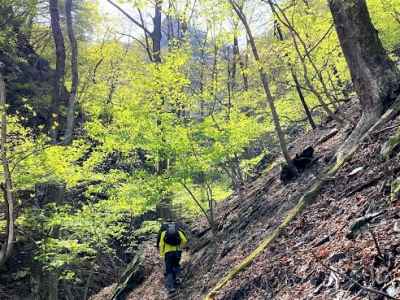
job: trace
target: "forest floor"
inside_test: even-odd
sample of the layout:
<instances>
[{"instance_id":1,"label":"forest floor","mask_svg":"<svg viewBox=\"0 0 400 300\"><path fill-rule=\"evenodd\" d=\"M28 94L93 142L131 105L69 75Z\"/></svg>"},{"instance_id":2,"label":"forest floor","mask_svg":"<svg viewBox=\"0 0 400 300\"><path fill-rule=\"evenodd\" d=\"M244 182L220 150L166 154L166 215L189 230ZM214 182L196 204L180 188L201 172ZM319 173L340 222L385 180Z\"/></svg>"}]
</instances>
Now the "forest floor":
<instances>
[{"instance_id":1,"label":"forest floor","mask_svg":"<svg viewBox=\"0 0 400 300\"><path fill-rule=\"evenodd\" d=\"M400 120L395 119L377 129L360 147L354 155L321 190L314 204L306 208L250 266L241 272L217 294L216 299L385 299L382 295L366 291L366 286L400 298L400 200L391 202L389 197L391 180L398 177L400 170L399 157L395 156L387 161L382 160L380 154L382 146L396 131ZM210 233L194 241L183 263L185 278L184 287L179 291L180 299L202 299L229 270L240 262L255 249L262 240L280 224L288 211L296 205L298 200L322 171L349 133L341 128L336 135L321 143L321 139L332 131L332 123L328 122L325 128L309 132L297 138L291 150L292 155L313 144L318 160L296 179L284 186L279 179L279 165L251 183L242 191L219 203L217 207L217 218L219 226L218 241L215 248L209 245ZM153 241L144 244L147 274L145 281L130 294L127 299L166 299L163 283L163 268ZM343 105L342 112L353 121L359 114L359 106L353 101ZM106 299L113 287L108 287L91 300ZM206 221L201 218L195 223L197 233L207 227Z\"/></svg>"}]
</instances>

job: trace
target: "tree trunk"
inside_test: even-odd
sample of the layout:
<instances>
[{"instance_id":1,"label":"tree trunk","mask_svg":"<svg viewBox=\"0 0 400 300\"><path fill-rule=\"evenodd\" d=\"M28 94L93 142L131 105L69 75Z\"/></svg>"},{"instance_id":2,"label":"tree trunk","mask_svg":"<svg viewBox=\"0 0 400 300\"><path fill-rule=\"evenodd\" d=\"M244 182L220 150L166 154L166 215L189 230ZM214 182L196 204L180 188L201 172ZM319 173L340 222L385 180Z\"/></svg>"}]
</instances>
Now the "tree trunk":
<instances>
[{"instance_id":1,"label":"tree trunk","mask_svg":"<svg viewBox=\"0 0 400 300\"><path fill-rule=\"evenodd\" d=\"M141 41L140 43L145 49L148 55L149 58L153 63L154 59L149 43L149 37L153 37L153 32L147 29L146 25L145 27L142 11L138 8L139 18L140 22L134 18L126 11L120 6L113 1L111 0L107 0L108 4L109 3L117 9L135 25L143 30L145 37L145 43L144 45ZM154 43L154 38L153 41Z\"/></svg>"},{"instance_id":2,"label":"tree trunk","mask_svg":"<svg viewBox=\"0 0 400 300\"><path fill-rule=\"evenodd\" d=\"M291 166L291 162L288 150L287 149L287 143L283 132L280 123L279 117L275 107L274 100L270 90L268 78L266 73L262 65L255 42L250 27L244 14L242 10L233 0L229 0L229 1L239 18L242 22L245 28L252 51L255 59L258 66L259 75L263 86L268 104L271 110L272 117L276 133L279 141L282 154L289 166Z\"/></svg>"},{"instance_id":3,"label":"tree trunk","mask_svg":"<svg viewBox=\"0 0 400 300\"><path fill-rule=\"evenodd\" d=\"M50 134L55 142L57 138L58 129L57 128L58 124L57 123L61 98L63 93L62 92L64 87L65 65L65 59L66 55L63 34L61 28L60 22L60 18L58 4L58 0L49 0L49 8L51 20L51 25L56 52L56 70L54 78L52 101L50 109L49 124L49 130Z\"/></svg>"},{"instance_id":4,"label":"tree trunk","mask_svg":"<svg viewBox=\"0 0 400 300\"><path fill-rule=\"evenodd\" d=\"M58 300L59 282L58 274L54 272L50 272L48 276L48 300Z\"/></svg>"},{"instance_id":5,"label":"tree trunk","mask_svg":"<svg viewBox=\"0 0 400 300\"><path fill-rule=\"evenodd\" d=\"M73 27L72 12L72 0L65 0L65 6L66 20L69 40L71 48L71 67L72 81L71 92L69 96L68 110L67 114L66 129L64 137L64 143L68 144L72 142L73 132L75 120L75 104L77 93L78 86L79 82L78 69L78 49L77 42L75 36Z\"/></svg>"},{"instance_id":6,"label":"tree trunk","mask_svg":"<svg viewBox=\"0 0 400 300\"><path fill-rule=\"evenodd\" d=\"M278 4L274 5L271 0L268 1L272 10L277 17L289 30L296 48L299 48L296 41L296 37L298 39L304 50L304 55L308 60L314 71L318 79L321 84L323 91L326 96L330 101L339 116L338 108L328 89L322 74L321 70L319 70L313 59L311 55L311 50L307 47L306 43L296 29L287 16L283 9L282 10ZM284 23L280 18L275 9L276 6L284 19ZM304 60L303 55L302 56L300 53L302 64Z\"/></svg>"},{"instance_id":7,"label":"tree trunk","mask_svg":"<svg viewBox=\"0 0 400 300\"><path fill-rule=\"evenodd\" d=\"M312 117L312 115L306 102L302 91L301 86L295 73L292 66L291 65L290 69L292 77L295 83L296 90L297 92L303 107L306 114L307 119L312 129L316 129L316 125Z\"/></svg>"},{"instance_id":8,"label":"tree trunk","mask_svg":"<svg viewBox=\"0 0 400 300\"><path fill-rule=\"evenodd\" d=\"M289 62L289 66L291 74L291 75L295 84L295 87L303 107L306 114L307 119L312 129L316 129L316 126L314 121L312 117L312 115L306 102L298 79L293 67ZM279 40L281 41L285 40L281 30L280 25L277 21L275 24L276 32L277 30ZM274 8L271 6L272 10Z\"/></svg>"},{"instance_id":9,"label":"tree trunk","mask_svg":"<svg viewBox=\"0 0 400 300\"><path fill-rule=\"evenodd\" d=\"M2 72L3 63L0 62L0 100L1 122L0 153L3 169L4 183L1 184L1 188L3 189L3 193L7 211L7 237L0 250L0 267L4 264L10 256L12 252L15 238L15 230L14 226L15 222L14 209L14 199L12 189L12 183L11 176L7 154L7 120L6 97L6 93L5 82L3 77Z\"/></svg>"},{"instance_id":10,"label":"tree trunk","mask_svg":"<svg viewBox=\"0 0 400 300\"><path fill-rule=\"evenodd\" d=\"M371 21L367 6L365 0L329 0L330 9L333 16L336 29L343 52L350 70L352 80L364 113L379 117L398 95L400 90L399 73L393 62L389 58L379 38L378 33Z\"/></svg>"},{"instance_id":11,"label":"tree trunk","mask_svg":"<svg viewBox=\"0 0 400 300\"><path fill-rule=\"evenodd\" d=\"M248 79L246 72L246 67L245 63L242 59L239 48L238 39L236 35L235 33L234 38L234 44L233 49L235 60L235 66L238 61L240 66L242 76L243 78L243 86L245 91L248 91L249 88Z\"/></svg>"},{"instance_id":12,"label":"tree trunk","mask_svg":"<svg viewBox=\"0 0 400 300\"><path fill-rule=\"evenodd\" d=\"M325 92L326 90L326 86L320 73L318 69L312 59L305 43L294 27L291 23L289 19L286 15L283 9L280 8L279 5L275 4L270 0L267 0L270 6L272 11L276 17L278 21L288 28L290 35L292 39L295 50L301 62L303 69L303 73L305 82L310 90L315 96L319 102L321 106L330 117L334 120L340 125L344 125L344 120L333 112L325 102L321 94L317 90L309 78L308 73L308 68L305 59L307 57L314 70L316 74L320 80ZM305 58L300 50L297 40L297 37L305 52ZM282 16L282 18L278 13L275 8L276 7ZM327 96L329 94L326 92Z\"/></svg>"},{"instance_id":13,"label":"tree trunk","mask_svg":"<svg viewBox=\"0 0 400 300\"><path fill-rule=\"evenodd\" d=\"M204 83L206 76L205 71L207 64L207 58L206 49L207 43L208 29L207 31L204 40L201 50L200 75L200 96L201 94L200 101L200 117L202 120L205 115L205 103L203 95L204 91Z\"/></svg>"},{"instance_id":14,"label":"tree trunk","mask_svg":"<svg viewBox=\"0 0 400 300\"><path fill-rule=\"evenodd\" d=\"M153 31L151 35L152 38L153 52L152 54L154 63L158 64L161 63L161 49L162 29L161 31L162 23L161 9L163 0L156 0L155 3L153 22ZM160 158L157 162L156 170L157 168L157 174L161 174L168 169L169 165L168 160L163 153L159 154ZM161 129L161 137L162 143L165 143L164 136L164 131L162 126L161 119L157 119L157 124Z\"/></svg>"},{"instance_id":15,"label":"tree trunk","mask_svg":"<svg viewBox=\"0 0 400 300\"><path fill-rule=\"evenodd\" d=\"M362 108L362 115L356 127L346 142L342 147L342 152L345 152L347 148L352 146L378 119L387 108L396 98L400 91L400 78L398 70L388 56L379 38L378 33L371 21L368 9L365 0L328 0L338 36L343 52L350 70L351 77Z\"/></svg>"},{"instance_id":16,"label":"tree trunk","mask_svg":"<svg viewBox=\"0 0 400 300\"><path fill-rule=\"evenodd\" d=\"M144 20L143 15L141 9L137 8L139 14L140 20L144 34L145 39L145 43L144 45L145 49L150 61L153 62L154 60L152 52L150 46L149 39L149 35L146 29Z\"/></svg>"},{"instance_id":17,"label":"tree trunk","mask_svg":"<svg viewBox=\"0 0 400 300\"><path fill-rule=\"evenodd\" d=\"M203 214L206 218L208 223L212 229L213 234L215 234L215 231L216 225L214 221L213 207L213 203L208 198L209 212L203 207L201 203L190 189L188 185L186 185L186 183L182 181L181 184L188 193L189 194L191 198L199 208ZM207 196L209 196L208 192L207 191Z\"/></svg>"},{"instance_id":18,"label":"tree trunk","mask_svg":"<svg viewBox=\"0 0 400 300\"><path fill-rule=\"evenodd\" d=\"M231 85L232 91L234 91L236 87L236 80L237 68L237 64L240 58L240 56L237 38L235 36L234 38L234 42L232 52L232 64L230 72L229 72L231 76L230 75ZM228 67L229 65L229 58L228 60ZM229 52L228 59L230 55L230 53Z\"/></svg>"},{"instance_id":19,"label":"tree trunk","mask_svg":"<svg viewBox=\"0 0 400 300\"><path fill-rule=\"evenodd\" d=\"M216 39L214 42L213 61L213 65L211 74L212 90L211 94L213 99L213 102L210 108L209 113L210 116L213 116L216 108L216 106L218 99L218 78L219 80L218 74L219 76L218 67L218 52L219 50Z\"/></svg>"},{"instance_id":20,"label":"tree trunk","mask_svg":"<svg viewBox=\"0 0 400 300\"><path fill-rule=\"evenodd\" d=\"M303 74L305 82L310 91L314 94L321 106L327 114L329 116L334 120L340 125L344 124L344 120L335 114L335 112L331 110L327 103L324 100L321 94L313 84L310 79L309 77L308 68L304 58L299 48L297 43L296 38L292 32L291 34L292 38L295 49L298 56L301 62L301 63L303 70Z\"/></svg>"},{"instance_id":21,"label":"tree trunk","mask_svg":"<svg viewBox=\"0 0 400 300\"><path fill-rule=\"evenodd\" d=\"M231 67L231 62L229 53L228 52L227 63L227 91L228 95L227 112L226 119L229 120L230 118L231 111L232 105L232 99L234 91L235 81L235 67L234 56L232 59L232 65Z\"/></svg>"},{"instance_id":22,"label":"tree trunk","mask_svg":"<svg viewBox=\"0 0 400 300\"><path fill-rule=\"evenodd\" d=\"M157 64L161 62L161 40L162 36L161 27L162 23L161 12L162 0L156 0L155 7L155 14L153 20L153 26L154 26L152 34L153 50L153 56L154 60Z\"/></svg>"}]
</instances>

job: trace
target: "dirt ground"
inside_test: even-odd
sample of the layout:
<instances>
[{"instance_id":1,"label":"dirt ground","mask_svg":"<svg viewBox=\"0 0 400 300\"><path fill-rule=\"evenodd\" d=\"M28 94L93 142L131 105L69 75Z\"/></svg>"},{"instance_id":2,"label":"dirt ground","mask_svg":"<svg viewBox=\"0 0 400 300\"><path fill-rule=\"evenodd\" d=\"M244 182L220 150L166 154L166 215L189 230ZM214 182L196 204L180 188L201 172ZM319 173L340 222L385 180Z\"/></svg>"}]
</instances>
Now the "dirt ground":
<instances>
[{"instance_id":1,"label":"dirt ground","mask_svg":"<svg viewBox=\"0 0 400 300\"><path fill-rule=\"evenodd\" d=\"M385 299L382 295L366 290L371 289L395 296L400 294L400 258L400 201L389 202L390 182L400 174L399 158L395 156L384 162L380 155L382 145L395 132L400 121L396 119L380 128L365 141L350 161L346 163L331 181L325 184L315 203L306 209L273 243L269 248L254 261L252 265L239 274L222 289L215 299L223 300L236 299ZM332 131L333 124L328 122L325 127L301 135L292 145L292 156L312 144L315 149L316 162L296 179L285 186L279 181L279 165L248 185L243 191L218 204L217 210L218 230L218 241L215 248L206 243L211 239L209 233L194 241L184 263L185 284L179 292L180 300L202 299L224 274L254 250L262 239L279 225L286 214L293 207L304 192L319 175L349 132L344 128L324 142L319 142ZM145 281L129 295L128 299L166 299L163 284L163 273L162 266L153 243L144 246L149 273ZM343 112L352 119L360 113L358 107L353 101L344 105ZM199 232L207 227L205 219L199 219L195 226L195 231Z\"/></svg>"}]
</instances>

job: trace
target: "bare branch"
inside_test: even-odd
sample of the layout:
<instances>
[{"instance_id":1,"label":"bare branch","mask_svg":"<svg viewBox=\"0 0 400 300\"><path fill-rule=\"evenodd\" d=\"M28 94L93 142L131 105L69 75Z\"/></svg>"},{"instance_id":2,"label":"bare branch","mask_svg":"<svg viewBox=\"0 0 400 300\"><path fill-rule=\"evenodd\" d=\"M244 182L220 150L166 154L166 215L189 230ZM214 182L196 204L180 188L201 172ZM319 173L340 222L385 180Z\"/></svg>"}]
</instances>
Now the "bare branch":
<instances>
[{"instance_id":1,"label":"bare branch","mask_svg":"<svg viewBox=\"0 0 400 300\"><path fill-rule=\"evenodd\" d=\"M384 262L385 260L385 259L384 255L383 255L381 250L377 239L374 232L373 231L370 227L368 227L369 231L371 234L376 248L378 253L378 255Z\"/></svg>"},{"instance_id":2,"label":"bare branch","mask_svg":"<svg viewBox=\"0 0 400 300\"><path fill-rule=\"evenodd\" d=\"M0 183L3 190L4 200L6 205L7 211L7 227L6 240L1 247L0 252L0 267L4 264L11 255L13 249L15 237L15 227L14 204L14 198L12 190L12 183L7 152L7 119L6 96L6 91L5 82L2 73L3 64L4 63L0 62L0 101L1 123L1 127L0 134L1 132L0 143L0 150L1 162L3 167L3 171L4 183Z\"/></svg>"},{"instance_id":3,"label":"bare branch","mask_svg":"<svg viewBox=\"0 0 400 300\"><path fill-rule=\"evenodd\" d=\"M145 48L147 52L148 56L150 60L150 61L154 62L154 58L151 51L150 46L149 40L149 36L145 30L144 29L145 41ZM140 18L142 26L145 27L144 23L144 19L142 13L142 12L138 7L138 11Z\"/></svg>"},{"instance_id":4,"label":"bare branch","mask_svg":"<svg viewBox=\"0 0 400 300\"><path fill-rule=\"evenodd\" d=\"M355 280L351 277L329 266L324 263L312 252L311 253L318 263L325 268L338 275L350 281L355 284L362 289L368 292L380 295L389 299L398 300L400 300L400 299L389 295L389 294L383 292L372 288L367 287L361 284L357 281Z\"/></svg>"},{"instance_id":5,"label":"bare branch","mask_svg":"<svg viewBox=\"0 0 400 300\"><path fill-rule=\"evenodd\" d=\"M332 33L332 29L334 28L334 25L333 22L326 32L320 39L320 40L315 43L315 45L310 48L311 49L306 50L305 56L306 56L312 53L325 39L327 37Z\"/></svg>"},{"instance_id":6,"label":"bare branch","mask_svg":"<svg viewBox=\"0 0 400 300\"><path fill-rule=\"evenodd\" d=\"M129 14L117 4L113 1L111 0L107 0L110 4L116 8L131 21L137 26L143 29L147 34L151 36L152 34L152 32L147 29L144 25L139 22Z\"/></svg>"},{"instance_id":7,"label":"bare branch","mask_svg":"<svg viewBox=\"0 0 400 300\"><path fill-rule=\"evenodd\" d=\"M201 210L207 219L210 225L212 225L212 223L208 214L199 201L193 193L186 184L185 182L181 181L180 182L180 183L189 194L193 200Z\"/></svg>"},{"instance_id":8,"label":"bare branch","mask_svg":"<svg viewBox=\"0 0 400 300\"><path fill-rule=\"evenodd\" d=\"M128 37L134 40L140 44L144 49L146 49L146 45L140 40L134 36L130 34L119 32L114 32L117 34L123 36Z\"/></svg>"}]
</instances>

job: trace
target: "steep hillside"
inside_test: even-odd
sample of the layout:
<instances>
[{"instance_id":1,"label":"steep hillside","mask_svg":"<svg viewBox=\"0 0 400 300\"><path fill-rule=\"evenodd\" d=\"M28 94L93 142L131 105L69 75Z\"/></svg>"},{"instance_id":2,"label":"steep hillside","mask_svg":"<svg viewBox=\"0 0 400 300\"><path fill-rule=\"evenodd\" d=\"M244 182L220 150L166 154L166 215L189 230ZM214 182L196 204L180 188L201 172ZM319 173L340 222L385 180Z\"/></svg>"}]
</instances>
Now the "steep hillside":
<instances>
[{"instance_id":1,"label":"steep hillside","mask_svg":"<svg viewBox=\"0 0 400 300\"><path fill-rule=\"evenodd\" d=\"M333 178L325 184L314 204L304 210L251 265L236 276L218 293L215 299L364 299L371 295L373 299L384 299L375 293L368 293L361 285L394 294L399 292L396 288L399 265L397 237L400 231L397 221L400 216L397 201L390 202L390 184L400 171L398 157L394 155L386 161L382 160L380 153L383 145L396 131L399 120L395 119L375 130L354 155ZM326 128L316 130L299 137L293 145L293 154L310 145L315 146L317 161L291 184L283 185L279 179L279 165L249 185L239 194L234 195L218 205L218 223L220 224L216 249L210 247L210 233L194 241L185 260L185 283L180 292L180 299L202 299L230 269L239 263L256 248L259 243L281 223L289 210L294 207L301 196L319 175L347 135L347 130L343 129L324 141L332 130L327 123ZM149 244L148 263L152 270L146 281L131 293L127 299L164 299L163 272L155 250ZM345 112L348 117L358 115L358 106L353 102L346 105ZM205 220L199 220L194 232L201 232L206 226Z\"/></svg>"},{"instance_id":2,"label":"steep hillside","mask_svg":"<svg viewBox=\"0 0 400 300\"><path fill-rule=\"evenodd\" d=\"M167 255L168 274L156 248L156 236L161 225L171 219L176 219L188 234L189 240L183 261L183 283L177 290L171 282L168 296L183 299L361 299L398 298L398 219L400 119L395 117L400 113L400 0L394 0L275 0L192 0L178 1L146 0L136 1L114 0L0 0L0 220L0 300L35 299L41 300L166 299L164 276L175 275L176 253Z\"/></svg>"},{"instance_id":3,"label":"steep hillside","mask_svg":"<svg viewBox=\"0 0 400 300\"><path fill-rule=\"evenodd\" d=\"M398 223L399 211L397 202L389 202L390 182L399 172L399 158L393 158L386 162L380 161L380 152L383 144L392 132L393 128L376 134L360 148L353 158L341 169L333 180L326 184L315 203L303 212L253 264L233 279L215 299L366 299L370 295L376 296L376 293L368 293L354 282L350 278L367 287L398 295L397 278L399 269L398 248ZM261 228L270 228L273 223L269 220ZM381 297L372 297L372 299L384 299ZM378 246L374 243L374 236L376 239Z\"/></svg>"}]
</instances>

